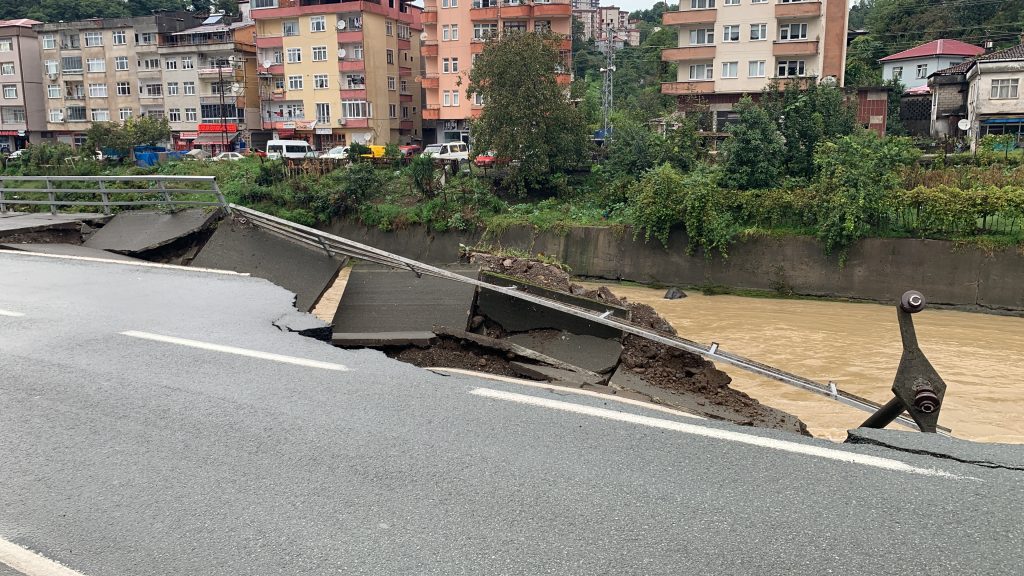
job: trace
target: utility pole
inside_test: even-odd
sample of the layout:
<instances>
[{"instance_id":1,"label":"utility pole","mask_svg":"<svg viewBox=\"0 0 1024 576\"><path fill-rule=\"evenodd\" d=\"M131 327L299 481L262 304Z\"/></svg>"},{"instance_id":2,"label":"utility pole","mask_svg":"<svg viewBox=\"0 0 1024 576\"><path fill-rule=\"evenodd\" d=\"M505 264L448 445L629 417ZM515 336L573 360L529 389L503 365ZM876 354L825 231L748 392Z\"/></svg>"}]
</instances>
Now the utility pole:
<instances>
[{"instance_id":1,"label":"utility pole","mask_svg":"<svg viewBox=\"0 0 1024 576\"><path fill-rule=\"evenodd\" d=\"M603 74L602 99L603 127L603 133L605 146L607 146L610 136L610 114L613 108L613 93L614 89L613 76L615 70L614 57L613 26L607 25L605 32L606 66L600 69Z\"/></svg>"}]
</instances>

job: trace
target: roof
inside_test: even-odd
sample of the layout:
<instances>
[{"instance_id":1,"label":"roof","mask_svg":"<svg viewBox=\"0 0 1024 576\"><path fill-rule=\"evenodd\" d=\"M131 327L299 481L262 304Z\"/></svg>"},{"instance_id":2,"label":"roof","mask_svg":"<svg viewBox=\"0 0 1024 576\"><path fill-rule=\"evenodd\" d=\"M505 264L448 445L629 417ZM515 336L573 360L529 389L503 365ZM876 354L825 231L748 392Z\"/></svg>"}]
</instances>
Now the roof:
<instances>
[{"instance_id":1,"label":"roof","mask_svg":"<svg viewBox=\"0 0 1024 576\"><path fill-rule=\"evenodd\" d=\"M1024 43L1016 46L1002 50L983 55L976 59L979 61L1001 61L1024 60Z\"/></svg>"},{"instance_id":2,"label":"roof","mask_svg":"<svg viewBox=\"0 0 1024 576\"><path fill-rule=\"evenodd\" d=\"M962 56L976 56L985 53L983 48L952 39L938 39L892 55L883 58L878 61L882 62L903 60L943 55Z\"/></svg>"},{"instance_id":3,"label":"roof","mask_svg":"<svg viewBox=\"0 0 1024 576\"><path fill-rule=\"evenodd\" d=\"M200 26L173 33L172 36L214 33L232 31L237 29L256 25L251 21L242 21L232 23L229 25L222 23L213 24Z\"/></svg>"},{"instance_id":4,"label":"roof","mask_svg":"<svg viewBox=\"0 0 1024 576\"><path fill-rule=\"evenodd\" d=\"M907 90L905 93L909 95L919 95L930 94L931 92L930 88L926 84L921 86L915 87Z\"/></svg>"},{"instance_id":5,"label":"roof","mask_svg":"<svg viewBox=\"0 0 1024 576\"><path fill-rule=\"evenodd\" d=\"M21 19L4 20L0 20L0 26L11 26L30 27L35 24L40 24L42 22L26 18L19 18Z\"/></svg>"},{"instance_id":6,"label":"roof","mask_svg":"<svg viewBox=\"0 0 1024 576\"><path fill-rule=\"evenodd\" d=\"M938 76L957 75L966 74L966 73L974 63L976 59L973 58L947 68L939 70L929 76Z\"/></svg>"}]
</instances>

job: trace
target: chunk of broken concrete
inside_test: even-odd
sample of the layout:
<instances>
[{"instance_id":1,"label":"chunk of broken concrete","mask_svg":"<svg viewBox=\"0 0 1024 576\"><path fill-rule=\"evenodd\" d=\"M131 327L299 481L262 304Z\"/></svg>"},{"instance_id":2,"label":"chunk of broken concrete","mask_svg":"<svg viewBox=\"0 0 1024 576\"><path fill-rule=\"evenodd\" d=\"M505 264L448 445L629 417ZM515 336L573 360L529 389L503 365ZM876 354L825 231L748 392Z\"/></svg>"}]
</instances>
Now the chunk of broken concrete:
<instances>
[{"instance_id":1,"label":"chunk of broken concrete","mask_svg":"<svg viewBox=\"0 0 1024 576\"><path fill-rule=\"evenodd\" d=\"M683 291L675 287L673 287L668 289L664 296L664 299L673 300L677 299L686 298L687 296Z\"/></svg>"},{"instance_id":2,"label":"chunk of broken concrete","mask_svg":"<svg viewBox=\"0 0 1024 576\"><path fill-rule=\"evenodd\" d=\"M529 364L518 362L510 362L510 367L517 373L528 378L547 381L573 387L580 387L584 385L600 385L604 383L604 377L589 375L547 366Z\"/></svg>"},{"instance_id":3,"label":"chunk of broken concrete","mask_svg":"<svg viewBox=\"0 0 1024 576\"><path fill-rule=\"evenodd\" d=\"M506 340L578 367L597 373L608 373L617 366L623 349L622 345L614 340L585 335L578 335L566 332L546 331L510 335Z\"/></svg>"}]
</instances>

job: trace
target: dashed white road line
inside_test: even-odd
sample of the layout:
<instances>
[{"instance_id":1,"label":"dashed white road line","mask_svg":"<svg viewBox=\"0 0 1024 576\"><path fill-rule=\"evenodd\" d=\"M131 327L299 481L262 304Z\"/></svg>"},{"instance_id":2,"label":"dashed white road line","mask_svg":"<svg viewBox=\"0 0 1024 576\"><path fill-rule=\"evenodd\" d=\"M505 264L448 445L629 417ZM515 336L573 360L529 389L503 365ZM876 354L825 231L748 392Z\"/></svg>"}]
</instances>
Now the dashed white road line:
<instances>
[{"instance_id":1,"label":"dashed white road line","mask_svg":"<svg viewBox=\"0 0 1024 576\"><path fill-rule=\"evenodd\" d=\"M25 250L16 250L0 249L0 255L5 255L70 260L123 265L150 268L157 268L228 275L241 276L250 276L250 274L227 270L167 264L143 261L120 260L85 256L80 256L33 252Z\"/></svg>"},{"instance_id":2,"label":"dashed white road line","mask_svg":"<svg viewBox=\"0 0 1024 576\"><path fill-rule=\"evenodd\" d=\"M15 317L22 317L26 315L23 313L11 311L0 309L0 316Z\"/></svg>"},{"instance_id":3,"label":"dashed white road line","mask_svg":"<svg viewBox=\"0 0 1024 576\"><path fill-rule=\"evenodd\" d=\"M4 539L0 537L0 565L5 565L26 576L84 576L82 573L75 571L32 551Z\"/></svg>"},{"instance_id":4,"label":"dashed white road line","mask_svg":"<svg viewBox=\"0 0 1024 576\"><path fill-rule=\"evenodd\" d=\"M347 367L340 364L278 354L199 341L139 331L123 331L122 335L143 339L226 353L308 367L338 371L349 371Z\"/></svg>"},{"instance_id":5,"label":"dashed white road line","mask_svg":"<svg viewBox=\"0 0 1024 576\"><path fill-rule=\"evenodd\" d=\"M832 460L862 465L886 470L930 476L938 476L961 479L962 477L939 470L918 468L896 460L764 437L721 429L638 415L534 396L483 388L476 388L469 393L477 396L575 413L689 434Z\"/></svg>"}]
</instances>

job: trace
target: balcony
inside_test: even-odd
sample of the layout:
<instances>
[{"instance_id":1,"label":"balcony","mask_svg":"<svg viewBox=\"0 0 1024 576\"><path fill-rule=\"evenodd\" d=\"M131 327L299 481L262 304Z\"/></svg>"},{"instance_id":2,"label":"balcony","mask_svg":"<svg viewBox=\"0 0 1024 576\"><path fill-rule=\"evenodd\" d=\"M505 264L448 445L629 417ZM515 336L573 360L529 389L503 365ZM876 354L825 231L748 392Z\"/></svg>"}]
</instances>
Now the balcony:
<instances>
[{"instance_id":1,"label":"balcony","mask_svg":"<svg viewBox=\"0 0 1024 576\"><path fill-rule=\"evenodd\" d=\"M821 16L821 1L807 1L802 2L780 4L776 4L775 9L775 18L780 19L809 18Z\"/></svg>"},{"instance_id":2,"label":"balcony","mask_svg":"<svg viewBox=\"0 0 1024 576\"><path fill-rule=\"evenodd\" d=\"M486 45L486 41L482 40L478 40L474 39L471 44L471 54L479 54L483 52Z\"/></svg>"},{"instance_id":3,"label":"balcony","mask_svg":"<svg viewBox=\"0 0 1024 576\"><path fill-rule=\"evenodd\" d=\"M713 80L706 80L700 81L696 80L694 81L672 82L665 82L661 84L661 93L669 95L679 95L702 94L714 93L715 83Z\"/></svg>"},{"instance_id":4,"label":"balcony","mask_svg":"<svg viewBox=\"0 0 1024 576\"><path fill-rule=\"evenodd\" d=\"M397 48L400 50L411 50L411 41L408 39L401 39L401 38L396 41Z\"/></svg>"},{"instance_id":5,"label":"balcony","mask_svg":"<svg viewBox=\"0 0 1024 576\"><path fill-rule=\"evenodd\" d=\"M367 93L365 86L361 88L346 88L340 90L340 96L342 99L365 100L367 97Z\"/></svg>"},{"instance_id":6,"label":"balcony","mask_svg":"<svg viewBox=\"0 0 1024 576\"><path fill-rule=\"evenodd\" d=\"M572 78L570 74L556 74L556 80L557 84L562 85L567 85L571 84Z\"/></svg>"},{"instance_id":7,"label":"balcony","mask_svg":"<svg viewBox=\"0 0 1024 576\"><path fill-rule=\"evenodd\" d=\"M477 21L478 20L485 21L496 20L498 17L498 9L495 5L491 7L481 8L471 8L470 13L471 20Z\"/></svg>"},{"instance_id":8,"label":"balcony","mask_svg":"<svg viewBox=\"0 0 1024 576\"><path fill-rule=\"evenodd\" d=\"M200 104L220 104L222 99L221 95L202 95L200 98ZM223 100L224 104L234 104L237 106L244 106L244 97L224 95Z\"/></svg>"},{"instance_id":9,"label":"balcony","mask_svg":"<svg viewBox=\"0 0 1024 576\"><path fill-rule=\"evenodd\" d=\"M369 119L365 118L344 118L341 122L344 127L353 128L365 128L369 126Z\"/></svg>"},{"instance_id":10,"label":"balcony","mask_svg":"<svg viewBox=\"0 0 1024 576\"><path fill-rule=\"evenodd\" d=\"M421 56L426 57L438 57L438 47L436 41L432 44L425 44L421 46L420 50Z\"/></svg>"},{"instance_id":11,"label":"balcony","mask_svg":"<svg viewBox=\"0 0 1024 576\"><path fill-rule=\"evenodd\" d=\"M405 67L399 66L399 77L411 77L412 75L412 69L408 67Z\"/></svg>"},{"instance_id":12,"label":"balcony","mask_svg":"<svg viewBox=\"0 0 1024 576\"><path fill-rule=\"evenodd\" d=\"M810 40L806 41L775 41L773 45L773 56L812 56L818 54L818 40Z\"/></svg>"},{"instance_id":13,"label":"balcony","mask_svg":"<svg viewBox=\"0 0 1024 576\"><path fill-rule=\"evenodd\" d=\"M284 65L280 63L273 64L269 67L265 68L261 64L258 68L258 72L265 75L282 76L284 73Z\"/></svg>"},{"instance_id":14,"label":"balcony","mask_svg":"<svg viewBox=\"0 0 1024 576\"><path fill-rule=\"evenodd\" d=\"M438 15L436 11L424 11L421 16L421 22L425 25L437 25Z\"/></svg>"},{"instance_id":15,"label":"balcony","mask_svg":"<svg viewBox=\"0 0 1024 576\"><path fill-rule=\"evenodd\" d=\"M534 17L571 17L571 5L567 3L562 4L534 4L532 13Z\"/></svg>"},{"instance_id":16,"label":"balcony","mask_svg":"<svg viewBox=\"0 0 1024 576\"><path fill-rule=\"evenodd\" d=\"M338 62L339 71L346 72L361 71L365 71L365 62L362 60L342 60Z\"/></svg>"},{"instance_id":17,"label":"balcony","mask_svg":"<svg viewBox=\"0 0 1024 576\"><path fill-rule=\"evenodd\" d=\"M682 26L694 24L702 24L715 22L717 18L717 9L697 9L693 10L688 10L668 11L663 14L663 24L667 26Z\"/></svg>"},{"instance_id":18,"label":"balcony","mask_svg":"<svg viewBox=\"0 0 1024 576\"><path fill-rule=\"evenodd\" d=\"M223 67L200 68L196 71L200 78L220 78L233 79L235 71L232 67Z\"/></svg>"},{"instance_id":19,"label":"balcony","mask_svg":"<svg viewBox=\"0 0 1024 576\"><path fill-rule=\"evenodd\" d=\"M412 120L402 120L400 123L400 131L410 131L414 129L414 124Z\"/></svg>"},{"instance_id":20,"label":"balcony","mask_svg":"<svg viewBox=\"0 0 1024 576\"><path fill-rule=\"evenodd\" d=\"M339 44L358 43L363 42L363 34L362 30L347 30L337 32L337 41Z\"/></svg>"},{"instance_id":21,"label":"balcony","mask_svg":"<svg viewBox=\"0 0 1024 576\"><path fill-rule=\"evenodd\" d=\"M440 106L435 106L433 107L427 107L422 110L422 120L440 120Z\"/></svg>"},{"instance_id":22,"label":"balcony","mask_svg":"<svg viewBox=\"0 0 1024 576\"><path fill-rule=\"evenodd\" d=\"M269 36L267 37L256 37L256 44L257 48L278 48L283 47L283 36Z\"/></svg>"},{"instance_id":23,"label":"balcony","mask_svg":"<svg viewBox=\"0 0 1024 576\"><path fill-rule=\"evenodd\" d=\"M529 18L530 14L530 6L526 5L507 5L507 4L501 8L501 17L504 19Z\"/></svg>"},{"instance_id":24,"label":"balcony","mask_svg":"<svg viewBox=\"0 0 1024 576\"><path fill-rule=\"evenodd\" d=\"M716 47L712 45L707 46L691 46L675 48L663 49L661 55L661 60L667 62L674 62L692 60L710 60L715 57Z\"/></svg>"},{"instance_id":25,"label":"balcony","mask_svg":"<svg viewBox=\"0 0 1024 576\"><path fill-rule=\"evenodd\" d=\"M412 102L413 100L413 95L411 94L405 93L401 93L399 97L400 102Z\"/></svg>"},{"instance_id":26,"label":"balcony","mask_svg":"<svg viewBox=\"0 0 1024 576\"><path fill-rule=\"evenodd\" d=\"M421 84L424 89L435 89L439 88L439 76L436 74L428 74L421 78Z\"/></svg>"},{"instance_id":27,"label":"balcony","mask_svg":"<svg viewBox=\"0 0 1024 576\"><path fill-rule=\"evenodd\" d=\"M793 85L801 89L807 89L816 79L816 77L809 76L799 77L782 77L776 76L771 79L775 81L780 89L784 89L792 85Z\"/></svg>"}]
</instances>

